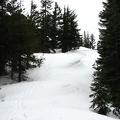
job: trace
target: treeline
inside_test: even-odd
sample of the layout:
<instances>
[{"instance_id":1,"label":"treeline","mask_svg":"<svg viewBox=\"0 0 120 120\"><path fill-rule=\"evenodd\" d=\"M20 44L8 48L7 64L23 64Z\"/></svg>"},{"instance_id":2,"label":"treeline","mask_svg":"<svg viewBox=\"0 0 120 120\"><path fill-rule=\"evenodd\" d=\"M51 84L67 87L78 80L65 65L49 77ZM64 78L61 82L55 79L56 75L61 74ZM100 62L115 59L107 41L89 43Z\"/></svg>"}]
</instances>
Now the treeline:
<instances>
[{"instance_id":1,"label":"treeline","mask_svg":"<svg viewBox=\"0 0 120 120\"><path fill-rule=\"evenodd\" d=\"M32 55L37 49L38 40L37 42L38 36L37 37L38 30L36 26L35 26L33 21L32 21L24 15L22 14L21 3L19 3L15 0L9 1L1 0L0 3L0 76L6 74L7 70L11 72L11 79L14 79L14 77L17 73L18 75L18 80L19 82L25 78L24 76L24 72L29 68L34 66L30 63L32 62L35 62L37 66L38 65L40 64L41 60L36 59L34 55Z\"/></svg>"},{"instance_id":2,"label":"treeline","mask_svg":"<svg viewBox=\"0 0 120 120\"><path fill-rule=\"evenodd\" d=\"M76 13L68 7L64 7L64 8L63 12L62 10L59 6L57 2L56 1L53 5L53 1L49 0L41 0L41 3L42 5L39 11L36 10L38 9L36 5L36 4L33 3L33 1L31 1L31 15L30 17L33 22L34 22L37 27L39 31L40 36L39 43L38 51L41 52L56 52L55 49L61 49L62 52L65 52L70 51L70 50L79 48L79 47L81 44L81 40L80 29L78 29L78 24L76 19L77 17ZM54 5L54 8L51 6Z\"/></svg>"},{"instance_id":3,"label":"treeline","mask_svg":"<svg viewBox=\"0 0 120 120\"><path fill-rule=\"evenodd\" d=\"M96 40L94 35L92 33L90 36L88 31L87 34L85 30L82 36L82 46L87 48L94 49L95 49L96 45Z\"/></svg>"},{"instance_id":4,"label":"treeline","mask_svg":"<svg viewBox=\"0 0 120 120\"><path fill-rule=\"evenodd\" d=\"M41 6L39 9L36 4L33 3L33 0L31 1L31 5L30 14L25 16L23 6L21 0L18 3L18 0L0 0L0 76L5 75L8 70L9 70L11 74L11 78L12 80L17 73L18 75L18 80L19 82L23 80L26 69L40 65L42 61L42 59L37 59L33 54L38 52L45 53L56 52L56 49L61 49L62 52L66 52L72 50L78 49L82 45L86 47L84 40L80 34L80 30L78 27L78 21L76 20L77 16L74 10L72 10L68 7L64 7L63 11L59 6L57 2L53 3L53 1L51 0L41 0ZM92 49L92 46L88 47ZM94 35L93 38L94 40Z\"/></svg>"},{"instance_id":5,"label":"treeline","mask_svg":"<svg viewBox=\"0 0 120 120\"><path fill-rule=\"evenodd\" d=\"M98 43L98 52L100 56L97 60L94 66L95 71L94 74L94 80L92 84L91 85L91 89L93 92L94 93L89 96L93 98L91 108L93 109L100 114L108 115L111 111L120 118L120 2L119 0L115 0L111 1L112 0L108 0L105 2L103 2L104 8L104 10L100 12L99 16L100 18L100 23L99 21L100 29L100 40Z\"/></svg>"}]
</instances>

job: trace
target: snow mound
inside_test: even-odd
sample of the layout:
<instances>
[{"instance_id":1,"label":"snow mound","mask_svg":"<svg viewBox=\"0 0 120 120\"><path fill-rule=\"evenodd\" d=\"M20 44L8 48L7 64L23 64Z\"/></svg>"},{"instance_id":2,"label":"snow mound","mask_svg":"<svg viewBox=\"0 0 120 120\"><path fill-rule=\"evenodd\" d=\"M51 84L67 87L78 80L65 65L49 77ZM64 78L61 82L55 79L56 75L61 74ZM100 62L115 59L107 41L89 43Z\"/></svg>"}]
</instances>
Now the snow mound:
<instances>
[{"instance_id":1,"label":"snow mound","mask_svg":"<svg viewBox=\"0 0 120 120\"><path fill-rule=\"evenodd\" d=\"M81 47L79 50L73 51L67 53L45 54L44 55L40 54L34 54L39 57L43 56L45 58L44 63L40 68L36 68L31 70L28 70L27 73L29 80L29 81L16 84L7 85L1 86L0 93L0 120L113 120L113 118L108 117L101 115L100 115L89 110L91 98L89 98L90 93L91 95L90 85L92 81L92 75L94 71L92 67L94 63L98 56L96 50L92 50L85 48ZM0 79L1 82L4 79Z\"/></svg>"}]
</instances>

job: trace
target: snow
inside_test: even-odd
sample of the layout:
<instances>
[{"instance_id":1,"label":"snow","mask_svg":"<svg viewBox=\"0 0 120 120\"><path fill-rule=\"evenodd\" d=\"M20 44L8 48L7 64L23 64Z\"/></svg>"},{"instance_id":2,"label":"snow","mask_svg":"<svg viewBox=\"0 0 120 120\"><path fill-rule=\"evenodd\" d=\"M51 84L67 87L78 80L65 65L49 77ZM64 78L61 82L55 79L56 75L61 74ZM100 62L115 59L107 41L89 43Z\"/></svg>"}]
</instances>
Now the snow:
<instances>
[{"instance_id":1,"label":"snow","mask_svg":"<svg viewBox=\"0 0 120 120\"><path fill-rule=\"evenodd\" d=\"M27 71L27 75L29 79L29 81L13 84L5 85L1 85L0 88L1 88L0 93L0 120L113 120L117 119L117 118L108 117L92 112L89 108L91 104L90 102L91 100L89 97L90 93L91 95L90 85L92 81L92 75L94 70L93 70L92 66L97 58L98 54L96 50L92 50L85 48L82 47L78 50L65 53L48 54L44 54L44 58L45 58L44 62L40 68L37 68L30 70ZM41 58L42 54L41 54L34 54ZM6 79L1 78L0 80L1 82ZM7 78L6 81L8 80Z\"/></svg>"}]
</instances>

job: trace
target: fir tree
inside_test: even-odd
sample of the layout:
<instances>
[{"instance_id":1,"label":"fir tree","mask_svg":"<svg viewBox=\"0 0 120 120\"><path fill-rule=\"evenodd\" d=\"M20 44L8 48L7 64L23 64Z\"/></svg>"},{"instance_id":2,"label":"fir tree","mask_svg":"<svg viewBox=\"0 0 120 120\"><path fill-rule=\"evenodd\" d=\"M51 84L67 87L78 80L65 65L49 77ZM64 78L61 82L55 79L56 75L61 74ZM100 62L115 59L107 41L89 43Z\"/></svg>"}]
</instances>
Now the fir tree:
<instances>
[{"instance_id":1,"label":"fir tree","mask_svg":"<svg viewBox=\"0 0 120 120\"><path fill-rule=\"evenodd\" d=\"M37 6L38 5L34 4L33 0L31 0L31 4L30 15L27 17L36 25L34 26L39 27L40 19L40 14L37 10Z\"/></svg>"},{"instance_id":2,"label":"fir tree","mask_svg":"<svg viewBox=\"0 0 120 120\"><path fill-rule=\"evenodd\" d=\"M28 27L33 26L34 30L31 30L32 33L30 35L32 36L28 39L32 39L30 40L34 39L34 43L37 45L35 49L35 52L41 52L42 50L41 39L40 24L41 19L40 14L39 10L38 12L37 9L37 5L33 3L33 0L31 2L31 4L30 15L28 15L29 23L31 23L27 25L31 25Z\"/></svg>"},{"instance_id":3,"label":"fir tree","mask_svg":"<svg viewBox=\"0 0 120 120\"><path fill-rule=\"evenodd\" d=\"M0 68L1 74L2 76L4 72L7 65L8 66L11 68L11 78L14 79L14 74L18 73L18 80L19 82L23 80L24 79L23 77L26 70L27 69L31 67L32 67L31 62L36 62L36 64L40 64L40 60L38 60L32 55L36 50L36 49L38 42L38 38L36 34L37 27L36 26L33 21L22 14L22 9L19 7L21 6L20 4L16 4L17 1L13 0L9 2L8 2L5 4L4 5L6 9L3 9L4 13L3 11L1 18L0 26L4 29L1 30L0 28L0 33L4 33L4 35L2 34L0 34L2 39L0 39L0 52L2 55L1 54Z\"/></svg>"},{"instance_id":4,"label":"fir tree","mask_svg":"<svg viewBox=\"0 0 120 120\"><path fill-rule=\"evenodd\" d=\"M67 19L68 20L65 6L64 8L64 13L62 19L61 32L60 38L61 44L60 48L61 47L62 48L62 52L67 52L68 50L67 46L68 48L68 23Z\"/></svg>"},{"instance_id":5,"label":"fir tree","mask_svg":"<svg viewBox=\"0 0 120 120\"><path fill-rule=\"evenodd\" d=\"M85 30L83 36L84 47L90 48L90 39L89 34L88 32L87 34Z\"/></svg>"},{"instance_id":6,"label":"fir tree","mask_svg":"<svg viewBox=\"0 0 120 120\"><path fill-rule=\"evenodd\" d=\"M5 47L6 41L4 40L7 32L6 25L7 27L7 23L6 18L9 16L7 15L6 14L6 9L4 9L6 6L6 2L2 0L0 2L0 76L4 74L5 72L5 66L7 59L6 61L7 57L7 53L5 51Z\"/></svg>"},{"instance_id":7,"label":"fir tree","mask_svg":"<svg viewBox=\"0 0 120 120\"><path fill-rule=\"evenodd\" d=\"M109 102L110 103L109 99L108 95L109 96L108 88L105 87L107 86L103 84L105 83L103 83L105 79L104 78L102 74L100 73L102 69L102 67L97 65L99 64L97 63L101 62L100 59L98 62L97 60L93 67L96 71L95 71L93 75L94 81L91 85L91 87L90 87L93 92L93 94L92 94L88 97L92 97L93 99L91 102L92 104L90 108L93 109L95 110L93 111L100 113L98 114L106 115L111 111L110 108ZM101 77L103 77L102 81L101 78Z\"/></svg>"},{"instance_id":8,"label":"fir tree","mask_svg":"<svg viewBox=\"0 0 120 120\"><path fill-rule=\"evenodd\" d=\"M75 50L79 48L81 44L80 45L81 40L81 36L79 32L81 30L79 29L78 28L78 21L76 21L77 16L74 10L73 12L72 10L70 20L70 26L69 24L70 29L69 32L70 36L69 41L69 50L68 48L69 51L74 49Z\"/></svg>"},{"instance_id":9,"label":"fir tree","mask_svg":"<svg viewBox=\"0 0 120 120\"><path fill-rule=\"evenodd\" d=\"M93 34L91 34L90 39L90 47L91 49L95 49L95 38Z\"/></svg>"},{"instance_id":10,"label":"fir tree","mask_svg":"<svg viewBox=\"0 0 120 120\"><path fill-rule=\"evenodd\" d=\"M50 43L51 39L49 35L50 31L51 14L50 11L52 9L52 5L53 1L49 0L41 0L42 7L41 12L41 20L40 25L41 39L42 48L42 52L50 52L51 47Z\"/></svg>"},{"instance_id":11,"label":"fir tree","mask_svg":"<svg viewBox=\"0 0 120 120\"><path fill-rule=\"evenodd\" d=\"M60 27L62 16L62 11L57 2L55 2L55 6L53 12L51 22L51 31L50 35L51 41L51 45L53 49L59 48L60 39L59 41L60 33Z\"/></svg>"},{"instance_id":12,"label":"fir tree","mask_svg":"<svg viewBox=\"0 0 120 120\"><path fill-rule=\"evenodd\" d=\"M101 91L104 91L104 93L100 93L97 92L100 88L95 85L97 84L92 84L91 90L95 92L92 96L92 98L94 94L94 99L97 99L99 96L101 94L104 96L101 100L101 98L95 101L92 101L98 108L100 112L100 108L104 105L105 108L110 102L111 106L115 108L114 111L115 114L119 116L120 116L120 75L120 52L119 46L120 44L120 35L119 37L120 29L119 30L120 22L120 1L116 0L112 1L111 0L107 0L107 2L103 2L104 6L104 10L100 12L99 17L100 15L100 21L99 23L102 28L100 30L100 39L98 49L98 53L100 54L100 58L98 59L96 63L97 63L96 71L94 75L95 79L94 78L94 82L99 84L101 86ZM109 113L109 108L108 106L105 112L106 114ZM103 99L105 104L100 104L99 105L100 101L103 102L102 101ZM107 96L107 100L106 97L104 95L105 93ZM97 88L93 90L94 87L96 87ZM92 108L95 108L93 105ZM98 79L99 77L99 81Z\"/></svg>"},{"instance_id":13,"label":"fir tree","mask_svg":"<svg viewBox=\"0 0 120 120\"><path fill-rule=\"evenodd\" d=\"M60 37L61 41L61 44L62 52L66 52L72 50L72 49L76 49L80 46L80 42L81 40L79 31L78 26L76 19L77 15L76 17L75 11L70 10L68 6L66 10L66 8L64 8L63 21L61 28L61 37L60 35L61 39Z\"/></svg>"}]
</instances>

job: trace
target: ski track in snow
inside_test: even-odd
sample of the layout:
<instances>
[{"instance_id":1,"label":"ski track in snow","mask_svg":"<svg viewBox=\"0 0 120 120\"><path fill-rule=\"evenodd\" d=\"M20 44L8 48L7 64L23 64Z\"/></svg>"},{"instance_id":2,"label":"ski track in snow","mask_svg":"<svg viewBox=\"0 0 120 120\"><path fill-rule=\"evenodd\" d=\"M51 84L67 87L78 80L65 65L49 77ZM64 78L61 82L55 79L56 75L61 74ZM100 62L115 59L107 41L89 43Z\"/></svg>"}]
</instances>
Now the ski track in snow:
<instances>
[{"instance_id":1,"label":"ski track in snow","mask_svg":"<svg viewBox=\"0 0 120 120\"><path fill-rule=\"evenodd\" d=\"M88 108L91 104L89 103L91 99L88 97L90 93L90 85L92 78L91 76L93 72L92 66L94 62L94 61L98 55L97 55L96 51L91 50L87 49L84 49L74 52L51 54L45 54L45 59L44 63L40 68L36 68L32 70L29 70L27 73L31 81L29 82L25 82L1 87L0 93L1 97L0 106L1 107L0 112L0 120L53 120L112 120L112 118L105 117L105 118L97 114L91 112ZM90 116L86 119L85 116L86 112Z\"/></svg>"},{"instance_id":2,"label":"ski track in snow","mask_svg":"<svg viewBox=\"0 0 120 120\"><path fill-rule=\"evenodd\" d=\"M17 89L15 93L17 95L14 95L14 93L9 96L11 96L10 99L6 97L5 96L5 100L4 101L0 103L0 105L2 104L4 105L3 112L0 116L3 114L5 114L7 112L8 116L5 115L2 120L7 120L8 117L8 120L11 118L13 120L25 120L27 118L27 114L26 116L24 112L25 111L25 107L23 102L24 98L28 96L28 95L32 95L34 93L34 89L38 88L39 86L40 85L34 82L34 85L31 81L31 83L28 83L28 86L30 87L28 87L24 90L17 91ZM6 112L5 110L4 112L4 108L8 108ZM23 84L23 86L25 85L24 84L23 82L21 85ZM24 87L23 87L21 88L26 88ZM5 92L5 91L6 90L2 91ZM7 87L6 88L7 90Z\"/></svg>"}]
</instances>

